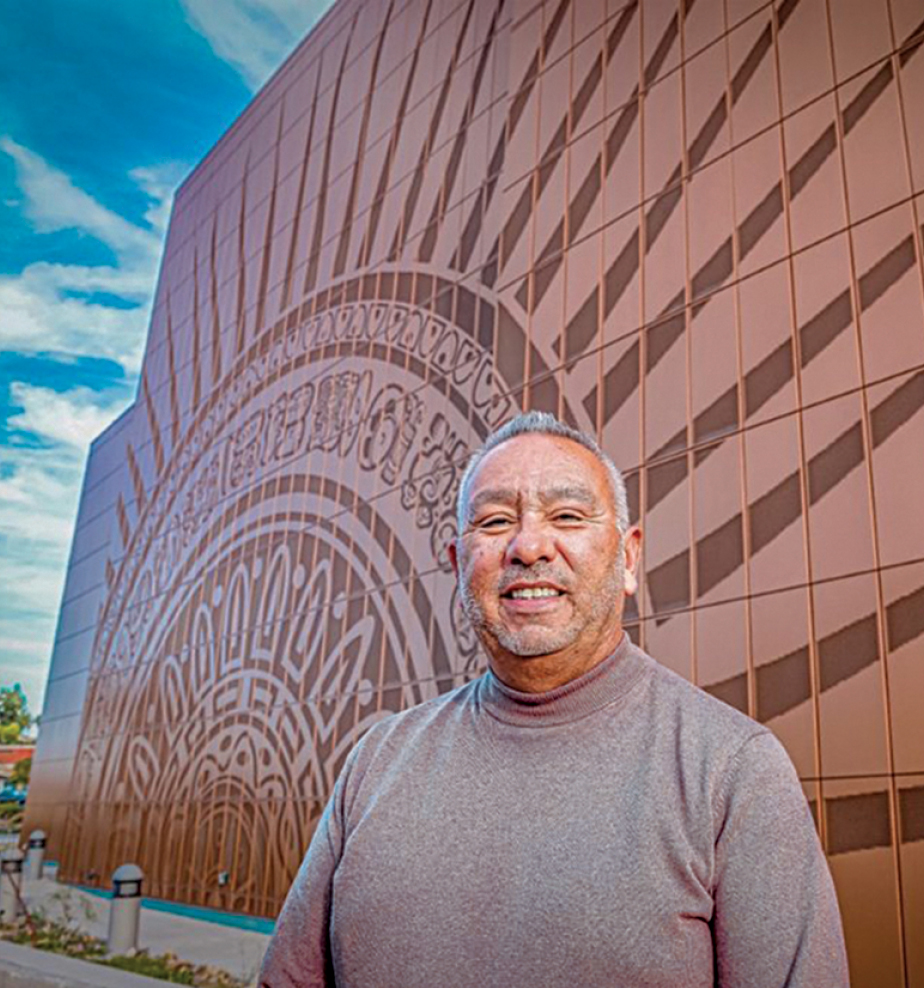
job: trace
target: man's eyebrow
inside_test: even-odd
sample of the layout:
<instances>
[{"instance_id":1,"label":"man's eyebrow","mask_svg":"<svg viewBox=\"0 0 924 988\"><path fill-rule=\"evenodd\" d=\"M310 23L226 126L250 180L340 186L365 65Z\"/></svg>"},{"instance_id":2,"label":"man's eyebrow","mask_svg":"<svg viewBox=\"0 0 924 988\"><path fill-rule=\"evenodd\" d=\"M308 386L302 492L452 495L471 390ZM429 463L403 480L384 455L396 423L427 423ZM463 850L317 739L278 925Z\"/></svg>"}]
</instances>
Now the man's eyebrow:
<instances>
[{"instance_id":1,"label":"man's eyebrow","mask_svg":"<svg viewBox=\"0 0 924 988\"><path fill-rule=\"evenodd\" d=\"M576 502L587 507L598 507L601 503L592 489L582 485L565 485L544 490L539 492L539 499L545 505L551 504L562 501Z\"/></svg>"},{"instance_id":2,"label":"man's eyebrow","mask_svg":"<svg viewBox=\"0 0 924 988\"><path fill-rule=\"evenodd\" d=\"M518 500L518 494L515 490L508 488L490 488L480 492L470 500L468 512L469 518L473 517L481 507L487 504L515 505Z\"/></svg>"},{"instance_id":3,"label":"man's eyebrow","mask_svg":"<svg viewBox=\"0 0 924 988\"><path fill-rule=\"evenodd\" d=\"M591 509L600 508L600 500L591 489L583 485L562 485L539 491L538 498L545 507L560 502L572 502ZM468 515L471 520L485 504L495 504L507 506L514 506L520 501L520 492L510 488L491 488L479 492L470 501Z\"/></svg>"}]
</instances>

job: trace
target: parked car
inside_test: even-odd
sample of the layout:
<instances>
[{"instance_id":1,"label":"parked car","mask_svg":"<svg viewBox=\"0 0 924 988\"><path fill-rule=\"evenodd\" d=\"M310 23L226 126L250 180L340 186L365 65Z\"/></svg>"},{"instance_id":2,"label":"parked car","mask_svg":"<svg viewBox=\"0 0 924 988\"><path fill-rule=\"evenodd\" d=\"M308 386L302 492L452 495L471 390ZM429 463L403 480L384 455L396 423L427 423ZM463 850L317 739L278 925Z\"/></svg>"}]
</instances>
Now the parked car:
<instances>
[{"instance_id":1,"label":"parked car","mask_svg":"<svg viewBox=\"0 0 924 988\"><path fill-rule=\"evenodd\" d=\"M19 788L7 782L0 790L0 803L17 803L20 805L25 805L27 794L27 788Z\"/></svg>"}]
</instances>

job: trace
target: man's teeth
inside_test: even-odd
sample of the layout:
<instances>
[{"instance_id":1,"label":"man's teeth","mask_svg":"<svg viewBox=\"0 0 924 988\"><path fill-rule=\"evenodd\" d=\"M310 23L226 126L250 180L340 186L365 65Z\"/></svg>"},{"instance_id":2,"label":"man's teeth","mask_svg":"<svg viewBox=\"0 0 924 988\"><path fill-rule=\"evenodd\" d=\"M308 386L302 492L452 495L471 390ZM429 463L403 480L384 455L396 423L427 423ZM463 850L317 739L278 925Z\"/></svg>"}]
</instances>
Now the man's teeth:
<instances>
[{"instance_id":1,"label":"man's teeth","mask_svg":"<svg viewBox=\"0 0 924 988\"><path fill-rule=\"evenodd\" d=\"M559 591L553 588L537 587L535 588L524 588L513 590L510 595L514 599L526 599L548 597L554 597L559 595Z\"/></svg>"}]
</instances>

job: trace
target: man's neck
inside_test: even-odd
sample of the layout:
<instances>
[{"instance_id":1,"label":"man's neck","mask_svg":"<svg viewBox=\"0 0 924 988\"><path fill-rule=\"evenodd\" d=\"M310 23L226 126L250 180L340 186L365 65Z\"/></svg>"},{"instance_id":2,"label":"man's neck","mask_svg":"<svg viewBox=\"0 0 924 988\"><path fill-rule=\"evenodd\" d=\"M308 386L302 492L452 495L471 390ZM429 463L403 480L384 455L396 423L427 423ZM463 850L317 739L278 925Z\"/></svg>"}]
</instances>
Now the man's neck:
<instances>
[{"instance_id":1,"label":"man's neck","mask_svg":"<svg viewBox=\"0 0 924 988\"><path fill-rule=\"evenodd\" d=\"M613 653L622 639L623 630L620 622L615 631L609 632L596 647L589 649L570 648L549 655L520 656L505 652L495 655L489 655L489 665L495 676L505 685L514 690L526 693L539 693L551 691L584 675Z\"/></svg>"}]
</instances>

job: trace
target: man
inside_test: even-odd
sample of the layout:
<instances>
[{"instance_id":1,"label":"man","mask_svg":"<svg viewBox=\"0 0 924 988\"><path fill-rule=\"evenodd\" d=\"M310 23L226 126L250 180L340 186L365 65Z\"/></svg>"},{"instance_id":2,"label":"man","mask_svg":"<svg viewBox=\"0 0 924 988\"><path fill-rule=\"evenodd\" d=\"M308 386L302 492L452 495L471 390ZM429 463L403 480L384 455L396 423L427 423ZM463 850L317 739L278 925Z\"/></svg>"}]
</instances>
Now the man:
<instances>
[{"instance_id":1,"label":"man","mask_svg":"<svg viewBox=\"0 0 924 988\"><path fill-rule=\"evenodd\" d=\"M594 441L542 413L528 413L500 428L471 459L458 491L459 535L449 549L465 609L488 656L490 671L478 681L377 724L351 752L279 919L259 983L270 988L335 985L339 988L552 988L602 986L666 988L835 988L849 984L835 894L803 793L787 756L769 731L668 671L635 647L621 628L624 595L636 591L641 532L629 525L623 479Z\"/></svg>"}]
</instances>

